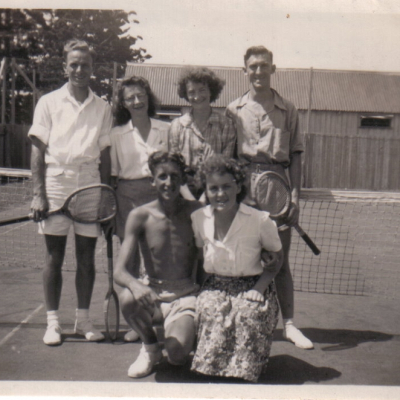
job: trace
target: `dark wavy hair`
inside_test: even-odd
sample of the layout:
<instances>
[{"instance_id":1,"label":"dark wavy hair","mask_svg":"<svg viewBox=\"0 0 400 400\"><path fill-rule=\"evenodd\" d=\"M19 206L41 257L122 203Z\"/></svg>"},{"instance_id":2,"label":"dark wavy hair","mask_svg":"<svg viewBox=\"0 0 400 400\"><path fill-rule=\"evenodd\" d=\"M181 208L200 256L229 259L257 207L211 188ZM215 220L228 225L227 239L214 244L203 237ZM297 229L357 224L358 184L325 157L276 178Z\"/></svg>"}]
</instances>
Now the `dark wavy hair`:
<instances>
[{"instance_id":1,"label":"dark wavy hair","mask_svg":"<svg viewBox=\"0 0 400 400\"><path fill-rule=\"evenodd\" d=\"M253 46L249 48L248 48L244 56L244 62L245 66L248 59L253 55L266 55L270 57L272 62L273 60L273 53L265 47L263 46Z\"/></svg>"},{"instance_id":2,"label":"dark wavy hair","mask_svg":"<svg viewBox=\"0 0 400 400\"><path fill-rule=\"evenodd\" d=\"M206 160L199 168L197 172L197 178L202 184L205 189L207 176L216 173L221 175L226 173L232 175L237 185L241 187L241 191L237 195L236 199L239 204L246 197L247 191L245 184L246 176L246 168L239 160L231 159L219 154L220 155L213 155Z\"/></svg>"},{"instance_id":3,"label":"dark wavy hair","mask_svg":"<svg viewBox=\"0 0 400 400\"><path fill-rule=\"evenodd\" d=\"M156 168L159 164L170 162L175 163L179 168L182 174L183 182L186 182L186 172L187 166L185 162L185 158L179 153L166 152L162 151L158 151L153 153L149 157L148 162L149 168L153 176L154 176Z\"/></svg>"},{"instance_id":4,"label":"dark wavy hair","mask_svg":"<svg viewBox=\"0 0 400 400\"><path fill-rule=\"evenodd\" d=\"M204 67L186 67L183 71L177 83L178 87L178 91L177 92L180 98L182 98L188 101L186 86L189 81L197 83L201 83L208 86L210 93L210 101L211 103L217 100L225 84L225 81L217 76L213 71L208 68Z\"/></svg>"},{"instance_id":5,"label":"dark wavy hair","mask_svg":"<svg viewBox=\"0 0 400 400\"><path fill-rule=\"evenodd\" d=\"M119 82L117 92L116 98L114 104L113 112L115 120L115 125L120 126L126 124L131 118L130 112L127 110L123 104L124 98L123 96L124 88L137 85L143 88L146 92L148 99L148 109L147 113L149 117L153 117L156 113L156 110L159 104L159 102L157 98L151 89L149 82L144 77L138 76L129 76L131 77L126 77Z\"/></svg>"},{"instance_id":6,"label":"dark wavy hair","mask_svg":"<svg viewBox=\"0 0 400 400\"><path fill-rule=\"evenodd\" d=\"M66 42L63 48L63 56L65 61L67 61L68 54L73 51L78 50L89 53L92 59L92 62L94 62L96 57L96 54L94 50L86 41L77 39L73 38L75 39L71 39Z\"/></svg>"}]
</instances>

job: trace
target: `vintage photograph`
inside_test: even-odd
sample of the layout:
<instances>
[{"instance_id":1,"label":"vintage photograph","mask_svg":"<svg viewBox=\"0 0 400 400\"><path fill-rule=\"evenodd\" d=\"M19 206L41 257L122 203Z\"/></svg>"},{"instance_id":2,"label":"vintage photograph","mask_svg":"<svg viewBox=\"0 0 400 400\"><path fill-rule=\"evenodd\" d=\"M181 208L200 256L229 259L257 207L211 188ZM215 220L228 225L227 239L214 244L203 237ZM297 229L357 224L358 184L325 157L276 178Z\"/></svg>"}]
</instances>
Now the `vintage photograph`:
<instances>
[{"instance_id":1,"label":"vintage photograph","mask_svg":"<svg viewBox=\"0 0 400 400\"><path fill-rule=\"evenodd\" d=\"M144 0L88 1L5 1L0 14L0 398L12 399L42 396L70 398L361 399L392 399L400 397L400 321L397 310L400 298L400 4L395 1L290 0Z\"/></svg>"}]
</instances>

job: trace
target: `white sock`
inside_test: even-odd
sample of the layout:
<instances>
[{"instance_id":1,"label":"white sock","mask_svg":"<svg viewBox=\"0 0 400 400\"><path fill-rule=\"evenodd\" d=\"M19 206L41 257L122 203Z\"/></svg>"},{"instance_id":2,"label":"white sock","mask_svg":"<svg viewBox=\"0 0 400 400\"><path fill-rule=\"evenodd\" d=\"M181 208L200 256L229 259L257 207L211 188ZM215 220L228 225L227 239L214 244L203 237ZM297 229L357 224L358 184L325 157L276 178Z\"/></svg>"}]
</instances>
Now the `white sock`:
<instances>
[{"instance_id":1,"label":"white sock","mask_svg":"<svg viewBox=\"0 0 400 400\"><path fill-rule=\"evenodd\" d=\"M291 325L293 325L294 327L293 319L291 318L287 319L283 319L283 323L284 327L285 328Z\"/></svg>"},{"instance_id":2,"label":"white sock","mask_svg":"<svg viewBox=\"0 0 400 400\"><path fill-rule=\"evenodd\" d=\"M48 326L57 325L59 324L58 319L58 311L56 310L50 310L52 311L47 311L47 324Z\"/></svg>"},{"instance_id":3,"label":"white sock","mask_svg":"<svg viewBox=\"0 0 400 400\"><path fill-rule=\"evenodd\" d=\"M155 353L156 352L159 350L159 344L157 341L156 343L150 344L144 344L145 349L149 352Z\"/></svg>"},{"instance_id":4,"label":"white sock","mask_svg":"<svg viewBox=\"0 0 400 400\"><path fill-rule=\"evenodd\" d=\"M76 318L78 322L89 320L89 309L76 309Z\"/></svg>"}]
</instances>

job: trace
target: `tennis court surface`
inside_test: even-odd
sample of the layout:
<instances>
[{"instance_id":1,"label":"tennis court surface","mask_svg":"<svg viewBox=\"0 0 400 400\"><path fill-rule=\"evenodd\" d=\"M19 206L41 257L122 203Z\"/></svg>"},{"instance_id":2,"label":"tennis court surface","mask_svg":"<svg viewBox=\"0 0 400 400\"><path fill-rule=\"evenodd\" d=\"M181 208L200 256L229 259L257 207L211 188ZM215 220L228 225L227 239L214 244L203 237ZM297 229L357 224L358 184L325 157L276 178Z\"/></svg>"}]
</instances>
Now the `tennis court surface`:
<instances>
[{"instance_id":1,"label":"tennis court surface","mask_svg":"<svg viewBox=\"0 0 400 400\"><path fill-rule=\"evenodd\" d=\"M30 222L0 227L0 234L0 396L40 394L45 395L93 395L88 388L92 384L101 390L100 396L172 396L161 384L178 384L182 397L192 397L198 387L217 389L216 397L248 397L255 387L264 394L253 397L269 398L268 393L283 386L297 388L298 398L307 387L310 397L314 387L324 387L332 393L343 388L353 398L357 397L353 387L368 387L371 395L390 389L396 390L400 383L400 321L398 307L400 295L400 244L398 230L400 222L400 202L398 194L370 194L305 191L301 224L321 249L322 255L316 258L294 234L292 260L296 291L296 323L315 344L315 349L310 351L301 350L282 339L281 324L276 331L268 368L257 384L245 384L241 381L203 377L191 373L188 367L172 367L164 360L149 377L133 380L127 377L128 366L135 360L140 348L140 343L126 344L122 338L128 326L122 325L118 342L88 343L73 334L74 312L76 305L74 283L73 237L68 238L70 244L64 267L64 284L61 302L60 318L64 331L63 345L52 348L45 346L42 341L46 322L41 279L41 268L44 258L42 238L36 234L36 225ZM91 316L95 325L104 331L103 303L107 288L105 240L99 240L96 258L97 276L91 309ZM4 193L12 193L8 199L0 203L0 214L7 217L26 212L29 202L28 179L17 178L10 187L10 181L0 187L0 197L4 197ZM20 191L28 191L26 197L21 196Z\"/></svg>"}]
</instances>

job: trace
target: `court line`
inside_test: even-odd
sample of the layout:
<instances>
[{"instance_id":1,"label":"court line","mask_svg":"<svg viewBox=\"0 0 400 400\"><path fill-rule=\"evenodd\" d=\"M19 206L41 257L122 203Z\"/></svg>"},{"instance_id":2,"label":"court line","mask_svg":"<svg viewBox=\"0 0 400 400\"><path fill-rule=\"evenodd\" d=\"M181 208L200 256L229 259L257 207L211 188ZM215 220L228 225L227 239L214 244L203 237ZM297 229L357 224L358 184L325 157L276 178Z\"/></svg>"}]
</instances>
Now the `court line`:
<instances>
[{"instance_id":1,"label":"court line","mask_svg":"<svg viewBox=\"0 0 400 400\"><path fill-rule=\"evenodd\" d=\"M42 303L29 315L16 327L0 341L0 347L8 341L15 333L21 329L22 325L28 323L30 319L36 315L44 306L44 304Z\"/></svg>"},{"instance_id":2,"label":"court line","mask_svg":"<svg viewBox=\"0 0 400 400\"><path fill-rule=\"evenodd\" d=\"M19 229L24 226L32 222L30 221L29 221L25 222L25 223L21 225L17 224L19 225L15 227L4 232L2 232L0 233L1 235L5 235L17 229Z\"/></svg>"}]
</instances>

